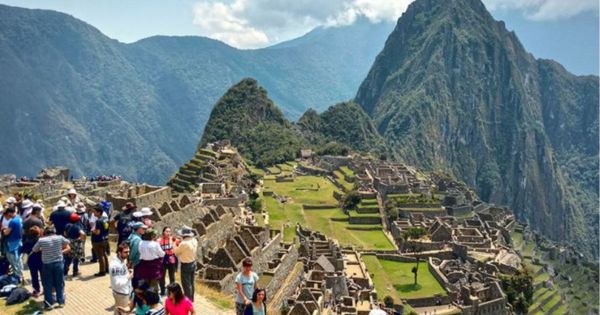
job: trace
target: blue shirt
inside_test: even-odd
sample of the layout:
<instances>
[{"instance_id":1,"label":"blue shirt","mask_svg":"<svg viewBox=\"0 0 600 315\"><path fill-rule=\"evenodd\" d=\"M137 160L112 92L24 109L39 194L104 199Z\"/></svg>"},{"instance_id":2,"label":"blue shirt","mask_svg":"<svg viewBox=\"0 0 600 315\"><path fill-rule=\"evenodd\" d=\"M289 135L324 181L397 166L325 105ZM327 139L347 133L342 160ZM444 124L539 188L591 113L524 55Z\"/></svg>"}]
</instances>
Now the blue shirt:
<instances>
[{"instance_id":1,"label":"blue shirt","mask_svg":"<svg viewBox=\"0 0 600 315\"><path fill-rule=\"evenodd\" d=\"M10 220L8 227L12 231L7 236L8 251L12 252L17 251L22 244L22 220L20 216L16 216Z\"/></svg>"},{"instance_id":2,"label":"blue shirt","mask_svg":"<svg viewBox=\"0 0 600 315\"><path fill-rule=\"evenodd\" d=\"M134 267L138 265L140 260L139 245L141 241L141 238L137 233L133 232L129 237L127 241L129 244L130 249L129 260L132 264Z\"/></svg>"},{"instance_id":3,"label":"blue shirt","mask_svg":"<svg viewBox=\"0 0 600 315\"><path fill-rule=\"evenodd\" d=\"M96 220L95 225L95 230L92 234L92 235L91 239L92 243L96 243L106 241L108 238L108 224L107 220L101 217ZM94 233L96 232L100 232L98 234Z\"/></svg>"},{"instance_id":4,"label":"blue shirt","mask_svg":"<svg viewBox=\"0 0 600 315\"><path fill-rule=\"evenodd\" d=\"M256 284L259 278L255 272L251 272L250 276L248 278L240 272L235 279L235 284L241 284L242 290L247 299L251 299L255 289ZM237 293L236 298L236 303L244 303L244 298Z\"/></svg>"}]
</instances>

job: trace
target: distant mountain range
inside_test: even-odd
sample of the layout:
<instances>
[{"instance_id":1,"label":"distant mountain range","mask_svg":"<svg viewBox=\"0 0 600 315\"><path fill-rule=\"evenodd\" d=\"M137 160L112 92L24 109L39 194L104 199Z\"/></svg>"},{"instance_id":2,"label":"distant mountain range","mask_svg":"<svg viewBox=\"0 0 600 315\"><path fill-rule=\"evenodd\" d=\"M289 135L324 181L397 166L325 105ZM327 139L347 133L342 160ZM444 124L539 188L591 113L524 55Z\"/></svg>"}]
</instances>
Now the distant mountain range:
<instances>
[{"instance_id":1,"label":"distant mountain range","mask_svg":"<svg viewBox=\"0 0 600 315\"><path fill-rule=\"evenodd\" d=\"M361 108L350 102L336 110L337 105L321 115L309 110L296 125L288 123L281 114L265 115L253 122L242 118L257 113L277 113L277 109L262 90L258 98L254 80L245 80L230 90L216 106L203 136L203 142L229 138L253 161L277 162L277 158L265 161L264 156L279 156L281 150L290 149L289 156L302 145L319 150L324 143L333 142L363 151L375 150L424 169L447 171L476 189L481 199L513 208L518 217L552 239L572 244L589 257L598 258L598 128L599 80L597 76L574 76L554 61L536 59L525 51L515 34L506 30L503 22L495 21L480 0L416 0L399 20L358 91L355 101ZM318 130L317 139L327 138L325 142L310 141L310 130ZM274 127L261 128L266 122Z\"/></svg>"},{"instance_id":2,"label":"distant mountain range","mask_svg":"<svg viewBox=\"0 0 600 315\"><path fill-rule=\"evenodd\" d=\"M124 44L105 36L92 26L65 14L52 11L24 9L0 5L0 112L0 122L4 130L0 135L0 142L6 150L0 156L0 172L15 172L20 175L32 175L40 168L53 165L66 165L79 175L96 175L108 172L122 175L131 180L161 183L193 152L213 105L229 87L243 78L251 76L261 81L289 119L297 119L308 107L322 111L332 104L352 98L392 28L392 24L372 24L365 20L340 28L318 28L297 39L267 48L255 50L240 50L211 39L199 37L152 37L130 44Z\"/></svg>"}]
</instances>

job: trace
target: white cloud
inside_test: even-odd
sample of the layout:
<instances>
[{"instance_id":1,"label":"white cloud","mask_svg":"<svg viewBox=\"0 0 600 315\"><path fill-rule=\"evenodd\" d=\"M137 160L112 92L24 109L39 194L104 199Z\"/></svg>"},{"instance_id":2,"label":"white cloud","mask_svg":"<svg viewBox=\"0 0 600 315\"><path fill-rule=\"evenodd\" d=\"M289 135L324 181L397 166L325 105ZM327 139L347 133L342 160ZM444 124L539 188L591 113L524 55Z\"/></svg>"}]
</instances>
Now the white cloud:
<instances>
[{"instance_id":1,"label":"white cloud","mask_svg":"<svg viewBox=\"0 0 600 315\"><path fill-rule=\"evenodd\" d=\"M505 9L511 9L522 10L527 18L537 21L552 20L571 17L583 12L592 11L598 11L598 0L483 0L489 10Z\"/></svg>"},{"instance_id":2,"label":"white cloud","mask_svg":"<svg viewBox=\"0 0 600 315\"><path fill-rule=\"evenodd\" d=\"M401 15L412 0L282 0L275 1L267 0L201 0L194 7L194 22L200 29L201 35L221 40L233 46L240 48L253 48L265 46L281 40L300 35L317 26L323 26L334 27L352 24L360 16L364 16L373 22L389 21L394 22Z\"/></svg>"},{"instance_id":3,"label":"white cloud","mask_svg":"<svg viewBox=\"0 0 600 315\"><path fill-rule=\"evenodd\" d=\"M239 48L254 48L263 47L276 42L296 37L318 26L334 27L352 24L358 17L363 16L374 22L388 21L395 22L413 0L255 0L200 0L194 7L194 22L199 28L202 35L220 40ZM483 0L489 10L511 9L522 11L527 18L534 20L549 20L570 17L589 10L598 10L598 0Z\"/></svg>"},{"instance_id":4,"label":"white cloud","mask_svg":"<svg viewBox=\"0 0 600 315\"><path fill-rule=\"evenodd\" d=\"M194 7L194 19L193 23L199 26L202 35L217 39L236 47L245 48L252 48L261 46L269 43L269 39L265 33L257 29L248 23L244 18L239 16L238 12L243 11L243 1L238 1L232 5L228 5L220 2L211 3L205 2L198 2Z\"/></svg>"}]
</instances>

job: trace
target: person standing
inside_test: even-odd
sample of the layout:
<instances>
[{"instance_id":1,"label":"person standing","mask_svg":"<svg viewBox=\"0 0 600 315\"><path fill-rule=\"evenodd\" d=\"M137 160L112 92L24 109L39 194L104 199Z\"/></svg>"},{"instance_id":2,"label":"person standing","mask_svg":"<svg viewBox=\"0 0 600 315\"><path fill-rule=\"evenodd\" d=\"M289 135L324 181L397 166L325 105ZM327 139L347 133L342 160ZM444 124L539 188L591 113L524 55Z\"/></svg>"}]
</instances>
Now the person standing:
<instances>
[{"instance_id":1,"label":"person standing","mask_svg":"<svg viewBox=\"0 0 600 315\"><path fill-rule=\"evenodd\" d=\"M132 202L127 202L125 206L122 208L122 212L116 214L113 219L114 225L118 233L118 237L117 244L121 244L122 242L127 240L132 233L133 217L133 213L136 209L136 206ZM132 248L129 249L132 250Z\"/></svg>"},{"instance_id":2,"label":"person standing","mask_svg":"<svg viewBox=\"0 0 600 315\"><path fill-rule=\"evenodd\" d=\"M111 279L111 286L115 303L114 315L118 315L122 312L119 309L129 307L129 297L132 291L132 287L131 280L134 274L129 269L126 261L130 251L129 247L126 243L122 243L117 248L117 254L112 259L109 266L109 271Z\"/></svg>"},{"instance_id":3,"label":"person standing","mask_svg":"<svg viewBox=\"0 0 600 315\"><path fill-rule=\"evenodd\" d=\"M144 224L140 222L135 222L132 227L135 232L131 233L127 241L130 247L129 262L134 272L133 280L132 281L133 285L137 287L137 282L139 278L137 274L137 270L136 269L139 263L140 259L139 245L141 241L141 237L145 232L147 228Z\"/></svg>"},{"instance_id":4,"label":"person standing","mask_svg":"<svg viewBox=\"0 0 600 315\"><path fill-rule=\"evenodd\" d=\"M49 222L54 225L57 235L63 235L66 226L70 221L71 211L67 210L65 202L59 199L56 206L57 210L52 213L49 218Z\"/></svg>"},{"instance_id":5,"label":"person standing","mask_svg":"<svg viewBox=\"0 0 600 315\"><path fill-rule=\"evenodd\" d=\"M10 221L12 217L9 213L8 209L15 209L16 213L16 205L15 207L16 199L13 197L9 197L5 202L6 206L2 213L1 219L0 232L0 255L6 255L7 245L7 237L1 231L8 228Z\"/></svg>"},{"instance_id":6,"label":"person standing","mask_svg":"<svg viewBox=\"0 0 600 315\"><path fill-rule=\"evenodd\" d=\"M28 254L27 261L27 265L30 272L32 283L33 290L32 296L37 297L41 294L40 279L42 264L41 252L32 252L33 247L43 233L44 224L41 215L42 208L38 205L34 206L28 219L23 222L23 242L22 253Z\"/></svg>"},{"instance_id":7,"label":"person standing","mask_svg":"<svg viewBox=\"0 0 600 315\"><path fill-rule=\"evenodd\" d=\"M242 272L238 273L235 279L236 287L236 315L243 315L245 310L246 306L250 304L252 296L255 290L258 289L258 285L257 285L259 277L256 273L252 271L252 260L249 258L245 258L242 263Z\"/></svg>"},{"instance_id":8,"label":"person standing","mask_svg":"<svg viewBox=\"0 0 600 315\"><path fill-rule=\"evenodd\" d=\"M19 277L19 281L23 281L22 264L19 251L22 244L22 230L23 228L21 216L17 216L16 208L9 208L5 210L5 215L10 219L8 227L2 229L2 233L6 240L6 247L5 254L15 276Z\"/></svg>"},{"instance_id":9,"label":"person standing","mask_svg":"<svg viewBox=\"0 0 600 315\"><path fill-rule=\"evenodd\" d=\"M92 248L95 253L98 260L99 266L99 272L93 275L99 277L106 275L108 271L108 262L107 251L106 249L108 245L108 223L102 215L103 211L102 206L96 205L93 210L94 210L94 215L96 219L95 227L91 238L92 244Z\"/></svg>"},{"instance_id":10,"label":"person standing","mask_svg":"<svg viewBox=\"0 0 600 315\"><path fill-rule=\"evenodd\" d=\"M152 229L148 229L142 236L142 240L139 244L140 261L136 269L136 278L144 280L149 284L151 288L158 292L159 285L159 281L162 277L163 273L163 261L165 253L161 248L160 244L156 241L157 237L157 232Z\"/></svg>"},{"instance_id":11,"label":"person standing","mask_svg":"<svg viewBox=\"0 0 600 315\"><path fill-rule=\"evenodd\" d=\"M187 226L183 226L179 233L182 238L181 244L173 249L173 253L176 255L180 262L181 268L181 278L184 294L192 301L194 301L195 280L194 278L196 267L196 257L198 242L195 236L194 230Z\"/></svg>"},{"instance_id":12,"label":"person standing","mask_svg":"<svg viewBox=\"0 0 600 315\"><path fill-rule=\"evenodd\" d=\"M77 204L81 201L78 195L76 190L73 188L72 188L67 191L67 200L66 204L68 207L75 208Z\"/></svg>"},{"instance_id":13,"label":"person standing","mask_svg":"<svg viewBox=\"0 0 600 315\"><path fill-rule=\"evenodd\" d=\"M45 310L52 310L55 303L54 297L52 291L55 290L56 296L57 307L62 308L65 303L64 294L63 255L70 250L69 241L61 235L56 235L56 229L52 226L47 226L44 230L44 236L39 239L32 249L33 252L41 251L43 265L42 270L42 283L44 291L44 296Z\"/></svg>"},{"instance_id":14,"label":"person standing","mask_svg":"<svg viewBox=\"0 0 600 315\"><path fill-rule=\"evenodd\" d=\"M172 284L175 282L175 273L177 269L178 262L177 258L173 252L173 249L177 241L171 234L171 228L165 227L162 232L162 236L159 242L160 245L165 254L163 261L163 273L160 282L160 288L161 296L164 296L166 291L165 290L166 274L168 271L169 277L169 283Z\"/></svg>"},{"instance_id":15,"label":"person standing","mask_svg":"<svg viewBox=\"0 0 600 315\"><path fill-rule=\"evenodd\" d=\"M266 306L266 292L264 289L256 288L252 296L251 303L246 306L244 313L244 315L267 315Z\"/></svg>"},{"instance_id":16,"label":"person standing","mask_svg":"<svg viewBox=\"0 0 600 315\"><path fill-rule=\"evenodd\" d=\"M81 224L80 218L78 214L72 212L70 219L70 223L66 226L64 236L70 241L71 251L65 255L64 260L64 275L67 277L71 263L73 264L73 277L80 275L79 269L79 265L80 261L84 256L85 233Z\"/></svg>"}]
</instances>

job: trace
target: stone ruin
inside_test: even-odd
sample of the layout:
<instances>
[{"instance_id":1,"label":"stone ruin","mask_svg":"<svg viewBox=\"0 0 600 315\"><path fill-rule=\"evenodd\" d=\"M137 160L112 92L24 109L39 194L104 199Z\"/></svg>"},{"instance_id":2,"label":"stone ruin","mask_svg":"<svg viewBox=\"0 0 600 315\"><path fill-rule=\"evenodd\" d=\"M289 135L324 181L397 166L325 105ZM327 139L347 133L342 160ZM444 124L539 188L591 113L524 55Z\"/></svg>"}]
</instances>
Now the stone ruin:
<instances>
[{"instance_id":1,"label":"stone ruin","mask_svg":"<svg viewBox=\"0 0 600 315\"><path fill-rule=\"evenodd\" d=\"M289 309L288 315L306 315L324 312L326 308L335 313L367 315L376 298L372 289L372 282L365 268L360 259L360 255L352 249L341 249L336 242L319 233L305 229L298 225L296 230L300 240L299 256L304 265L305 276L303 281L299 284L291 298L286 301Z\"/></svg>"}]
</instances>

